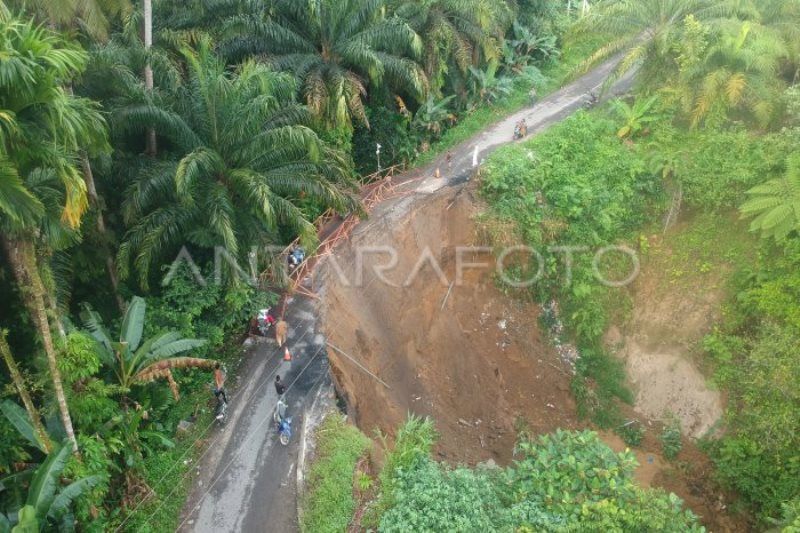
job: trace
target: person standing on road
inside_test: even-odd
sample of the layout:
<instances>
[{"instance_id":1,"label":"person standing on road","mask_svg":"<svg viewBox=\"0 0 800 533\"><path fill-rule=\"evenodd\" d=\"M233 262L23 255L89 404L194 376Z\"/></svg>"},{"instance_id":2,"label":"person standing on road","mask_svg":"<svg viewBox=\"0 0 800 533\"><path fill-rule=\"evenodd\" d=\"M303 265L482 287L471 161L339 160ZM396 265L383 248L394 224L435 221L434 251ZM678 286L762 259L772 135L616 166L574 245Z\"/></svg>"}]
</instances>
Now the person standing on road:
<instances>
[{"instance_id":1,"label":"person standing on road","mask_svg":"<svg viewBox=\"0 0 800 533\"><path fill-rule=\"evenodd\" d=\"M276 323L275 330L275 336L278 347L282 347L286 343L288 326L281 316L281 319Z\"/></svg>"},{"instance_id":2,"label":"person standing on road","mask_svg":"<svg viewBox=\"0 0 800 533\"><path fill-rule=\"evenodd\" d=\"M286 386L284 384L281 380L280 375L276 375L274 385L275 383L275 386L276 392L279 398L282 397L286 390Z\"/></svg>"},{"instance_id":3,"label":"person standing on road","mask_svg":"<svg viewBox=\"0 0 800 533\"><path fill-rule=\"evenodd\" d=\"M221 396L223 400L227 405L228 401L224 389L225 375L222 370L219 362L216 362L214 368L214 387L215 385L214 393L215 397Z\"/></svg>"}]
</instances>

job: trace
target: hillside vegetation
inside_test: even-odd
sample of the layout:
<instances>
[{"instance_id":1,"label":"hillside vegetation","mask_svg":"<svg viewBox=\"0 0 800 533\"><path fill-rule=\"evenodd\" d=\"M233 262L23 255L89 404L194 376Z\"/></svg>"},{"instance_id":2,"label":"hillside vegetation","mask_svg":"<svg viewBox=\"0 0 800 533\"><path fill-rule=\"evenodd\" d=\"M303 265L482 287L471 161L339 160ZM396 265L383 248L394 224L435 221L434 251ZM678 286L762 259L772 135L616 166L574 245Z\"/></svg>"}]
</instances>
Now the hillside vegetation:
<instances>
[{"instance_id":1,"label":"hillside vegetation","mask_svg":"<svg viewBox=\"0 0 800 533\"><path fill-rule=\"evenodd\" d=\"M557 305L568 336L581 351L571 388L585 417L599 428L619 428L632 397L622 365L602 340L612 322L624 319L631 300L625 289L599 284L591 261L577 254L569 285L563 281L562 255L547 247L620 245L646 256L649 234L675 222L711 224L703 239L687 239L687 258L713 245L731 216L746 219L758 248L731 258L721 316L701 345L702 365L728 400L720 430L701 442L715 463L715 478L754 519L755 527L800 528L800 199L800 0L319 0L112 0L0 0L0 410L0 531L174 531L186 491L190 463L212 423L211 368L221 361L230 373L239 362L241 338L257 309L276 304L281 287L270 274L273 252L298 239L311 251L317 242L314 220L329 209L340 215L360 212L357 178L394 165L423 164L494 121L618 53L622 59L611 80L636 68L635 89L623 98L577 114L541 135L496 152L481 171L481 193L490 205L489 217L514 227L526 243L544 252L545 277L522 295ZM384 531L500 530L505 531L700 531L699 521L675 495L635 484L632 453L614 453L590 431L518 436L516 462L504 468L449 467L430 458L436 432L429 421L411 418L387 448L382 470L358 474L357 464L367 448L366 439L341 421L328 422L332 434L314 468L304 528L345 530L354 511L364 526ZM608 254L597 268L611 280L622 279L631 265L624 255ZM667 424L660 436L667 457L682 446L677 427ZM519 262L514 273L524 278L535 266ZM704 269L708 261L681 265L679 270ZM196 422L186 433L177 430L181 420Z\"/></svg>"}]
</instances>

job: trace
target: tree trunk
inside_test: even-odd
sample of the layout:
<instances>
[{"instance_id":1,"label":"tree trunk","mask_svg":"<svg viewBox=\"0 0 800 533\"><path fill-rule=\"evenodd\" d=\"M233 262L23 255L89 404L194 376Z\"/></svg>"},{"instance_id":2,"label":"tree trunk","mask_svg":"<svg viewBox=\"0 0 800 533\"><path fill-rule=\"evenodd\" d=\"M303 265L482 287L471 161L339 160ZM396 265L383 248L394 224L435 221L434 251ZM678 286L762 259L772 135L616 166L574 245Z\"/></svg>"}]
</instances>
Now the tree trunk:
<instances>
[{"instance_id":1,"label":"tree trunk","mask_svg":"<svg viewBox=\"0 0 800 533\"><path fill-rule=\"evenodd\" d=\"M48 435L43 425L38 411L35 406L27 389L20 371L14 359L6 339L7 331L0 329L0 355L4 360L9 369L9 373L31 421L31 423L43 447L45 452L49 454L52 449L52 444Z\"/></svg>"},{"instance_id":2,"label":"tree trunk","mask_svg":"<svg viewBox=\"0 0 800 533\"><path fill-rule=\"evenodd\" d=\"M4 247L22 296L23 301L41 337L63 425L75 453L79 452L57 362L56 352L51 333L46 310L45 293L44 286L38 271L32 242L23 238L2 235L2 243Z\"/></svg>"},{"instance_id":3,"label":"tree trunk","mask_svg":"<svg viewBox=\"0 0 800 533\"><path fill-rule=\"evenodd\" d=\"M108 237L102 207L100 204L93 176L91 165L87 155L82 152L80 156L84 178L87 187L87 191L91 205L97 210L97 229L103 241L103 245L106 258L106 268L120 312L124 314L125 310L125 301L121 296L119 290L119 281L114 257L109 248Z\"/></svg>"},{"instance_id":4,"label":"tree trunk","mask_svg":"<svg viewBox=\"0 0 800 533\"><path fill-rule=\"evenodd\" d=\"M144 43L145 51L149 52L152 46L152 0L143 0L144 32ZM146 140L146 153L151 156L155 156L157 152L156 133L154 128L148 128ZM149 62L144 66L144 74L145 90L152 92L154 85L152 68Z\"/></svg>"},{"instance_id":5,"label":"tree trunk","mask_svg":"<svg viewBox=\"0 0 800 533\"><path fill-rule=\"evenodd\" d=\"M125 310L125 302L119 292L119 282L114 257L108 247L107 231L102 210L93 177L93 173L89 159L85 151L80 151L80 157L84 180L91 205L97 210L97 229L104 243L106 258L106 267L118 307L123 314ZM65 89L70 96L74 94L72 84L65 85Z\"/></svg>"}]
</instances>

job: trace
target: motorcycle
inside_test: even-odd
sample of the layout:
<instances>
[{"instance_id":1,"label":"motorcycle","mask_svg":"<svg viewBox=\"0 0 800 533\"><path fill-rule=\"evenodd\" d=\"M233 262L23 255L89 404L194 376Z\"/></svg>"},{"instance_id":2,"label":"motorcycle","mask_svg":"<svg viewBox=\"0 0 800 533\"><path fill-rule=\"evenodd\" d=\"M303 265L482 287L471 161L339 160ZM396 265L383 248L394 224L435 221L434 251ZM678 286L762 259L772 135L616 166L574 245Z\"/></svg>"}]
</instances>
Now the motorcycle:
<instances>
[{"instance_id":1,"label":"motorcycle","mask_svg":"<svg viewBox=\"0 0 800 533\"><path fill-rule=\"evenodd\" d=\"M222 394L216 394L217 404L215 411L215 419L219 425L224 426L226 421L227 403L224 399Z\"/></svg>"},{"instance_id":2,"label":"motorcycle","mask_svg":"<svg viewBox=\"0 0 800 533\"><path fill-rule=\"evenodd\" d=\"M587 110L592 108L599 103L599 98L597 94L593 92L588 96L588 99L584 101L584 106Z\"/></svg>"},{"instance_id":3,"label":"motorcycle","mask_svg":"<svg viewBox=\"0 0 800 533\"><path fill-rule=\"evenodd\" d=\"M254 324L256 328L259 335L265 338L269 329L274 325L276 321L271 312L271 308L267 308L259 310ZM256 332L251 331L252 334ZM253 325L251 322L251 328Z\"/></svg>"},{"instance_id":4,"label":"motorcycle","mask_svg":"<svg viewBox=\"0 0 800 533\"><path fill-rule=\"evenodd\" d=\"M292 421L292 417L286 417L279 422L277 426L277 430L279 434L279 440L281 444L285 446L289 443L292 433L291 423Z\"/></svg>"},{"instance_id":5,"label":"motorcycle","mask_svg":"<svg viewBox=\"0 0 800 533\"><path fill-rule=\"evenodd\" d=\"M515 125L513 139L518 140L524 138L527 134L527 126L524 121L523 121Z\"/></svg>"},{"instance_id":6,"label":"motorcycle","mask_svg":"<svg viewBox=\"0 0 800 533\"><path fill-rule=\"evenodd\" d=\"M305 251L301 246L297 246L290 252L287 258L288 265L290 274L294 272L300 265L305 259Z\"/></svg>"}]
</instances>

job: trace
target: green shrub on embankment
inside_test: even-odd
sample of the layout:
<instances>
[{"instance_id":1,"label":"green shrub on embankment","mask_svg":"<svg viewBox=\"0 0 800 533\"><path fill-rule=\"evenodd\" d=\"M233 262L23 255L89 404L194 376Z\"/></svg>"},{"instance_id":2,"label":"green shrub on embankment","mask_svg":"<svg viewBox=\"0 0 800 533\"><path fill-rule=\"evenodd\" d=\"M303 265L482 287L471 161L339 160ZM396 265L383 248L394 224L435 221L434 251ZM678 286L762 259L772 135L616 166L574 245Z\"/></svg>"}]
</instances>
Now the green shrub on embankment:
<instances>
[{"instance_id":1,"label":"green shrub on embankment","mask_svg":"<svg viewBox=\"0 0 800 533\"><path fill-rule=\"evenodd\" d=\"M344 418L336 413L327 416L316 432L316 444L315 457L309 471L305 495L302 500L301 531L317 533L346 531L356 509L356 500L353 493L354 475L356 464L368 448L370 443L369 439L355 427L346 423Z\"/></svg>"},{"instance_id":2,"label":"green shrub on embankment","mask_svg":"<svg viewBox=\"0 0 800 533\"><path fill-rule=\"evenodd\" d=\"M562 319L583 355L577 363L578 375L573 385L581 409L601 425L608 427L618 422L613 399L631 402L631 394L623 385L625 375L620 363L605 353L600 339L610 323L611 313L629 305L625 289L606 286L596 279L592 258L597 250L609 245L622 243L645 223L661 197L661 183L648 168L640 146L621 142L616 136L617 125L610 119L594 114L580 112L525 143L501 149L491 156L482 170L482 191L491 206L491 217L512 223L518 230L523 244L533 247L542 257L542 277L529 288L543 303L555 299L559 303ZM614 251L603 256L597 267L609 281L624 279L631 268L630 259ZM517 262L510 270L520 281L532 279L540 267L538 260ZM552 249L563 246L584 247L586 251L574 251L571 267L567 267L564 253Z\"/></svg>"}]
</instances>

